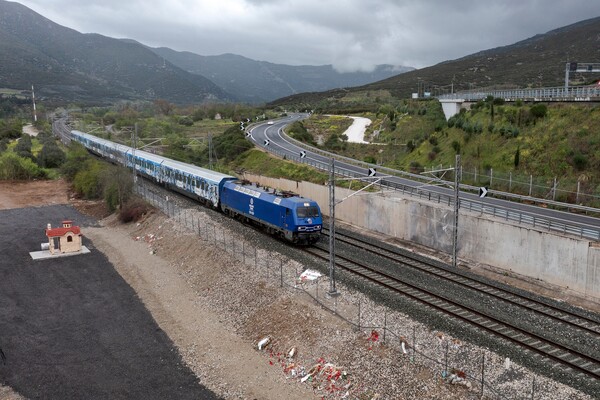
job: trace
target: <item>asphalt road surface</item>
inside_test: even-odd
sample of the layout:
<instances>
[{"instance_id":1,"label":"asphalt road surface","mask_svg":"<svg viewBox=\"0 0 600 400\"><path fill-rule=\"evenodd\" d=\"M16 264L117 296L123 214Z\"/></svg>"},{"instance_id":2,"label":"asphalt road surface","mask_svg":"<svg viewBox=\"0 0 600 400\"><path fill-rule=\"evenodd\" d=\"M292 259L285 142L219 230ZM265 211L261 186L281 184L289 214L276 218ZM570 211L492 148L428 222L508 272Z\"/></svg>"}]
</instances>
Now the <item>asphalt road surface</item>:
<instances>
[{"instance_id":1,"label":"asphalt road surface","mask_svg":"<svg viewBox=\"0 0 600 400\"><path fill-rule=\"evenodd\" d=\"M93 243L85 238L85 227L96 224L68 205L0 210L0 335L0 383L9 387L28 399L217 399L215 395L200 384L195 374L184 365L175 346L156 323L136 294L115 270L104 255L94 249ZM84 245L91 249L91 254L33 261L28 252L40 250L40 243L47 241L43 230L49 222L55 227L64 219L70 219L82 228Z\"/></svg>"}]
</instances>

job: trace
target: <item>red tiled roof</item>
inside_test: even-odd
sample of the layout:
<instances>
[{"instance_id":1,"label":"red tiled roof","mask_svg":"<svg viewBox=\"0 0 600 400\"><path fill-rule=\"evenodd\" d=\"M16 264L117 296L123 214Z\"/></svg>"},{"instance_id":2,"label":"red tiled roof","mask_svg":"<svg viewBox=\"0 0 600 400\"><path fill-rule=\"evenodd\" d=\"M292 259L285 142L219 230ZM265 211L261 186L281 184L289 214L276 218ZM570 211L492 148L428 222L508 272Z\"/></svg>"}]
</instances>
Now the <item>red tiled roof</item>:
<instances>
[{"instance_id":1,"label":"red tiled roof","mask_svg":"<svg viewBox=\"0 0 600 400\"><path fill-rule=\"evenodd\" d=\"M78 226L71 226L73 227L65 228L61 228L63 227L56 228L46 229L46 236L51 237L58 237L63 236L67 233L70 232L76 235L80 235L80 227Z\"/></svg>"}]
</instances>

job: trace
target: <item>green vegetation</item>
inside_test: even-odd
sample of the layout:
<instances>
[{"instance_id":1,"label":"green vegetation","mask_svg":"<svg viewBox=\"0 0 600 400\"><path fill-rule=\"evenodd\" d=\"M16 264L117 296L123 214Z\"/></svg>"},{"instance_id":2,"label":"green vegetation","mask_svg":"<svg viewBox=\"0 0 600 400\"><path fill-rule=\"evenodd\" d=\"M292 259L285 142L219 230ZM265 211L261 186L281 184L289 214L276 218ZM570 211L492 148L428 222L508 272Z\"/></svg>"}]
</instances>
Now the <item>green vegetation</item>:
<instances>
[{"instance_id":1,"label":"green vegetation","mask_svg":"<svg viewBox=\"0 0 600 400\"><path fill-rule=\"evenodd\" d=\"M600 108L593 105L574 104L506 103L501 99L489 98L474 104L447 121L437 100L397 100L380 92L364 92L362 98L355 92L321 103L322 110L328 113L333 109L341 109L342 104L357 106L363 99L366 110L354 115L370 118L374 122L367 128L366 138L374 144L368 145L347 142L344 132L353 121L345 116L314 114L309 118L292 124L285 130L295 139L316 147L370 163L416 173L453 166L456 153L461 155L464 182L479 185L493 184L493 188L526 193L532 181L535 196L547 196L555 177L564 194L558 193L556 200L574 200L567 191L575 192L578 184L582 193L600 195ZM207 105L182 108L163 101L153 103L123 103L111 108L91 108L71 115L79 121L79 129L130 145L133 131L137 127L138 146L183 161L229 173L242 170L262 175L323 183L328 179L327 174L317 173L311 168L276 158L256 149L246 138L240 124L279 116L275 111L236 105ZM129 195L126 182L131 178L126 172L121 173L88 157L84 149L71 148L66 156L59 144L45 132L50 128L42 126L43 132L35 139L23 138L17 142L10 139L20 127L19 118L0 120L0 132L6 132L6 136L0 139L0 151L12 154L3 158L1 175L35 178L56 176L57 167L73 184L75 190L86 198L104 198L111 209L123 207Z\"/></svg>"},{"instance_id":2,"label":"green vegetation","mask_svg":"<svg viewBox=\"0 0 600 400\"><path fill-rule=\"evenodd\" d=\"M328 174L319 172L315 172L313 168L273 157L263 151L255 149L251 149L237 157L234 163L236 169L275 178L285 178L298 181L305 181L322 184L328 180Z\"/></svg>"},{"instance_id":3,"label":"green vegetation","mask_svg":"<svg viewBox=\"0 0 600 400\"><path fill-rule=\"evenodd\" d=\"M489 98L472 105L470 110L463 109L459 114L446 121L439 103L435 100L403 100L380 105L376 113L360 113L373 121L366 134L375 145L347 143L343 146L332 146L327 149L339 154L367 162L416 173L455 165L455 154L460 154L463 167L463 182L478 185L487 185L493 180L494 188L528 194L530 182L534 185L532 195L546 197L555 177L559 186L565 193L557 193L557 200L574 201L578 183L581 192L600 196L600 108L592 104L558 104L505 103L503 99ZM301 138L305 143L316 142L326 128L327 120L324 116L313 116L302 123L306 131ZM337 122L330 120L331 127L335 127ZM323 143L319 147L326 148Z\"/></svg>"},{"instance_id":4,"label":"green vegetation","mask_svg":"<svg viewBox=\"0 0 600 400\"><path fill-rule=\"evenodd\" d=\"M70 181L75 192L86 199L104 199L109 210L113 211L118 208L122 208L128 203L132 196L133 190L133 180L131 172L124 167L113 165L101 160L91 157L85 148L77 143L72 143L66 155L66 161L62 164L61 171L63 175Z\"/></svg>"}]
</instances>

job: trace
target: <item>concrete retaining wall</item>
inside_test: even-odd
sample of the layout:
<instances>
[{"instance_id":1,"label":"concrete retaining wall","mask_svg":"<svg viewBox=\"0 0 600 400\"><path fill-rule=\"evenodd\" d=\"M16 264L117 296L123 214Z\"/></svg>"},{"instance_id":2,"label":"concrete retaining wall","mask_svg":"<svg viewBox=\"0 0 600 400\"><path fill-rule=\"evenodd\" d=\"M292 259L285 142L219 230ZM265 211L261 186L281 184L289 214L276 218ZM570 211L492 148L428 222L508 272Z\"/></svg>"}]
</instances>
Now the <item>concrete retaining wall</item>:
<instances>
[{"instance_id":1,"label":"concrete retaining wall","mask_svg":"<svg viewBox=\"0 0 600 400\"><path fill-rule=\"evenodd\" d=\"M600 300L600 243L578 238L557 235L553 233L541 231L525 225L519 226L506 221L461 211L459 217L458 258L493 266L573 290L583 295ZM419 200L399 194L361 193L345 200L336 206L336 219L356 226L420 244L445 253L452 253L453 211L449 206ZM272 187L292 191L318 202L324 215L329 215L329 194L327 186L251 175L246 175L246 179ZM336 200L341 200L355 192L336 187Z\"/></svg>"}]
</instances>

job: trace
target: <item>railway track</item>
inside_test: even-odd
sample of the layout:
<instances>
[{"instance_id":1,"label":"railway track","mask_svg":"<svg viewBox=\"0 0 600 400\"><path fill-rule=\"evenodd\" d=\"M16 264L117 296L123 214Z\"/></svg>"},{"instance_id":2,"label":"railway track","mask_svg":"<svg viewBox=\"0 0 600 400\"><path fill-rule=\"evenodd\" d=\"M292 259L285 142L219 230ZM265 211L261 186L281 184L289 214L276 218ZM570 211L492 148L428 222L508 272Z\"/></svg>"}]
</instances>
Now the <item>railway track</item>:
<instances>
[{"instance_id":1,"label":"railway track","mask_svg":"<svg viewBox=\"0 0 600 400\"><path fill-rule=\"evenodd\" d=\"M564 324L586 332L600 340L600 321L581 314L575 313L553 305L489 283L475 277L464 274L459 271L451 271L430 261L423 261L421 257L412 256L388 249L360 238L336 232L336 241L357 247L372 254L377 255L417 270L459 285L464 288L476 290L503 302L517 306ZM329 233L328 229L324 229L323 233Z\"/></svg>"},{"instance_id":2,"label":"railway track","mask_svg":"<svg viewBox=\"0 0 600 400\"><path fill-rule=\"evenodd\" d=\"M373 266L366 262L357 261L354 257L336 253L336 268L342 268L372 283L432 308L437 312L442 313L516 345L535 355L548 366L563 372L569 371L592 382L600 384L600 359L597 355L591 355L567 342L560 342L541 334L534 329L529 329L496 316L493 310L483 311L465 302L451 298L443 292L432 290ZM359 238L336 232L336 243L344 243L368 254L368 258L380 257L396 263L398 267L415 269L420 273L458 285L464 290L473 291L519 308L528 313L534 313L555 323L559 323L581 332L592 341L600 341L600 321L581 314L572 312L465 275L459 271L455 272L417 256L412 257L383 247ZM324 241L305 250L314 256L325 260L329 260L329 253Z\"/></svg>"}]
</instances>

